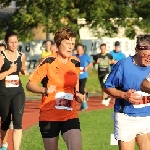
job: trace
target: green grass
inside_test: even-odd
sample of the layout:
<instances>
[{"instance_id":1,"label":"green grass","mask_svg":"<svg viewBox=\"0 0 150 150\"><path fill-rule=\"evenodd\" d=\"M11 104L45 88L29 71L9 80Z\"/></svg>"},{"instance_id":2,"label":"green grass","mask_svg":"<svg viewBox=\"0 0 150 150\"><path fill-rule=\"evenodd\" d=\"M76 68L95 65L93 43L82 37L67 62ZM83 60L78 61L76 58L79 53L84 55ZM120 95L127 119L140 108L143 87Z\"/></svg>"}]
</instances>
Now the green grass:
<instances>
[{"instance_id":1,"label":"green grass","mask_svg":"<svg viewBox=\"0 0 150 150\"><path fill-rule=\"evenodd\" d=\"M94 93L101 92L101 90L97 74L97 71L95 70L90 70L89 72L89 76L87 82L86 87L89 93ZM30 92L26 90L26 85L28 81L28 76L23 76L23 74L20 78L24 89L25 91L26 96L35 96L40 95L42 94L37 94Z\"/></svg>"},{"instance_id":2,"label":"green grass","mask_svg":"<svg viewBox=\"0 0 150 150\"><path fill-rule=\"evenodd\" d=\"M89 93L97 93L101 92L101 89L99 81L98 76L97 70L93 69L94 70L89 70L89 76L87 80L86 87Z\"/></svg>"}]
</instances>

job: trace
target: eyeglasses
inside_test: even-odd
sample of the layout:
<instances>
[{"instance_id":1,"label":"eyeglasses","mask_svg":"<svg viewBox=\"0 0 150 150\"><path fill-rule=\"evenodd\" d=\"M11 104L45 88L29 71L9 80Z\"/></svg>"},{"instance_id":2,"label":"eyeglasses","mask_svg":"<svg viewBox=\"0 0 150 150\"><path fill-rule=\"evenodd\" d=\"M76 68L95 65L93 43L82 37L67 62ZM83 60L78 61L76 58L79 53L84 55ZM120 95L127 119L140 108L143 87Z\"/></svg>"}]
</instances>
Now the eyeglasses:
<instances>
[{"instance_id":1,"label":"eyeglasses","mask_svg":"<svg viewBox=\"0 0 150 150\"><path fill-rule=\"evenodd\" d=\"M146 58L150 57L150 54L148 54L140 51L137 53L139 53L141 57L145 57Z\"/></svg>"}]
</instances>

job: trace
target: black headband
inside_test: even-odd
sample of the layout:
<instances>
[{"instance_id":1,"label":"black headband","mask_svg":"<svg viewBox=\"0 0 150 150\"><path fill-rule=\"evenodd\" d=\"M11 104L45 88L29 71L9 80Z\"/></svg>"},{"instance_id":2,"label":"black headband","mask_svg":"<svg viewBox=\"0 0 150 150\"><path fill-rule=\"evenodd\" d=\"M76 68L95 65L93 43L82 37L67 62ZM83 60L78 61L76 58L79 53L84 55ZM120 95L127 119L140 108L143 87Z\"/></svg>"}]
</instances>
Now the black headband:
<instances>
[{"instance_id":1,"label":"black headband","mask_svg":"<svg viewBox=\"0 0 150 150\"><path fill-rule=\"evenodd\" d=\"M141 50L150 50L150 46L144 46L136 45L136 49Z\"/></svg>"}]
</instances>

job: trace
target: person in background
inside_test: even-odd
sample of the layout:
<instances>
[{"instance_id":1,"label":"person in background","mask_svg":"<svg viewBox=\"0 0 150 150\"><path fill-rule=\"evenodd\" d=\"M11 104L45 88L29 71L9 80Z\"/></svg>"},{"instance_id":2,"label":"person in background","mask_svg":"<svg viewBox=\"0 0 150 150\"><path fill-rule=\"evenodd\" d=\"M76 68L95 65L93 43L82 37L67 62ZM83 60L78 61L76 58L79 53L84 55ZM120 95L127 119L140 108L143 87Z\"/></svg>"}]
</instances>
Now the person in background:
<instances>
[{"instance_id":1,"label":"person in background","mask_svg":"<svg viewBox=\"0 0 150 150\"><path fill-rule=\"evenodd\" d=\"M6 45L2 43L0 43L0 52L5 50L6 49Z\"/></svg>"},{"instance_id":2,"label":"person in background","mask_svg":"<svg viewBox=\"0 0 150 150\"><path fill-rule=\"evenodd\" d=\"M110 56L110 54L106 52L106 44L104 43L103 42L100 46L100 51L102 51L98 54L96 56L97 60L96 58L96 62L98 65L98 78L101 86L102 92L102 104L106 106L108 106L110 102L111 98L103 91L103 85L107 77L110 72L110 66L113 62L113 58L111 54Z\"/></svg>"},{"instance_id":3,"label":"person in background","mask_svg":"<svg viewBox=\"0 0 150 150\"><path fill-rule=\"evenodd\" d=\"M19 72L21 72L25 75L28 75L28 71L26 70L25 63L26 59L25 55L19 52L18 51L18 34L12 31L8 31L5 36L5 41L7 49L3 51L1 51L0 60L0 106L1 126L1 146L0 150L7 150L8 148L8 144L7 142L9 127L12 118L12 120L14 129L13 130L13 149L15 150L19 150L20 148L21 141L22 137L22 116L24 111L25 99L25 94L21 82L19 78Z\"/></svg>"},{"instance_id":4,"label":"person in background","mask_svg":"<svg viewBox=\"0 0 150 150\"><path fill-rule=\"evenodd\" d=\"M45 49L42 53L41 58L40 62L41 61L45 58L51 54L52 54L51 48L52 44L52 41L51 40L47 40L43 42L42 46L46 45L45 46Z\"/></svg>"},{"instance_id":5,"label":"person in background","mask_svg":"<svg viewBox=\"0 0 150 150\"><path fill-rule=\"evenodd\" d=\"M77 50L75 48L73 51L73 55L76 55L77 54Z\"/></svg>"},{"instance_id":6,"label":"person in background","mask_svg":"<svg viewBox=\"0 0 150 150\"><path fill-rule=\"evenodd\" d=\"M144 93L149 91L142 89L144 92L141 91L140 86L142 82L150 71L150 35L146 34L137 36L137 40L135 49L136 53L134 56L130 56L126 58L121 60L115 65L107 78L106 82L104 84L104 91L108 94L116 98L114 108L114 133L115 137L118 141L119 150L134 150L135 142L136 142L140 150L150 150L150 102L149 100L150 94Z\"/></svg>"},{"instance_id":7,"label":"person in background","mask_svg":"<svg viewBox=\"0 0 150 150\"><path fill-rule=\"evenodd\" d=\"M120 42L118 41L116 41L114 47L115 45L115 49L109 52L109 54L113 57L114 61L110 64L111 70L113 67L116 63L124 58L126 58L125 54L121 52L120 47Z\"/></svg>"},{"instance_id":8,"label":"person in background","mask_svg":"<svg viewBox=\"0 0 150 150\"><path fill-rule=\"evenodd\" d=\"M58 50L57 46L54 44L52 45L51 46L51 53L53 54L57 52Z\"/></svg>"},{"instance_id":9,"label":"person in background","mask_svg":"<svg viewBox=\"0 0 150 150\"><path fill-rule=\"evenodd\" d=\"M68 27L64 27L59 29L58 29L54 36L54 40L58 49L57 53L52 54L47 57L39 64L35 70L31 75L27 84L27 90L34 93L42 93L42 102L40 107L40 111L39 124L40 130L43 140L45 150L58 150L58 141L60 131L63 138L66 143L68 150L82 150L82 141L81 137L80 124L76 107L76 101L82 102L83 95L79 93L79 82L80 66L80 62L78 58L72 55L72 51L75 45L76 35L72 29ZM48 77L47 81L43 87L39 85L40 81L46 76Z\"/></svg>"},{"instance_id":10,"label":"person in background","mask_svg":"<svg viewBox=\"0 0 150 150\"><path fill-rule=\"evenodd\" d=\"M116 41L114 45L115 47L115 49L109 52L110 56L111 54L113 58L113 61L110 65L110 69L112 70L115 64L119 61L125 58L126 58L125 54L121 52L120 47L120 42L118 41ZM114 103L115 99L115 98L111 97L111 99Z\"/></svg>"},{"instance_id":11,"label":"person in background","mask_svg":"<svg viewBox=\"0 0 150 150\"><path fill-rule=\"evenodd\" d=\"M86 98L88 95L87 91L85 94L85 88L88 76L88 69L92 67L93 63L92 64L92 60L89 55L88 55L84 53L84 49L83 45L79 44L78 46L77 44L76 51L77 49L77 54L75 55L78 59L79 57L80 63L80 70L79 85L79 92L83 94L84 95L84 99L81 105L80 111L81 110L83 110L88 108L86 100Z\"/></svg>"}]
</instances>

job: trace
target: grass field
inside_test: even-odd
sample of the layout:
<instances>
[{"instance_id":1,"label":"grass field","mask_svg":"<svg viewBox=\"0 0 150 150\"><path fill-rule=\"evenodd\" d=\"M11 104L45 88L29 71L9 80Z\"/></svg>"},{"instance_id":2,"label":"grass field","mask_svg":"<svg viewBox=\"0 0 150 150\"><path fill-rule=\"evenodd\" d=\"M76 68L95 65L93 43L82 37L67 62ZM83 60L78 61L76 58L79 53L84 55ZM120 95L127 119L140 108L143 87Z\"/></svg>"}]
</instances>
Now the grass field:
<instances>
[{"instance_id":1,"label":"grass field","mask_svg":"<svg viewBox=\"0 0 150 150\"><path fill-rule=\"evenodd\" d=\"M90 70L89 72L89 76L87 82L86 87L89 93L96 93L99 92L97 93L101 92L101 90L99 82L97 75L97 71L95 70ZM26 96L36 96L41 94L35 94L30 92L26 90L26 85L28 81L28 76L23 76L23 75L19 78L21 78L21 80L23 87L25 91Z\"/></svg>"}]
</instances>

